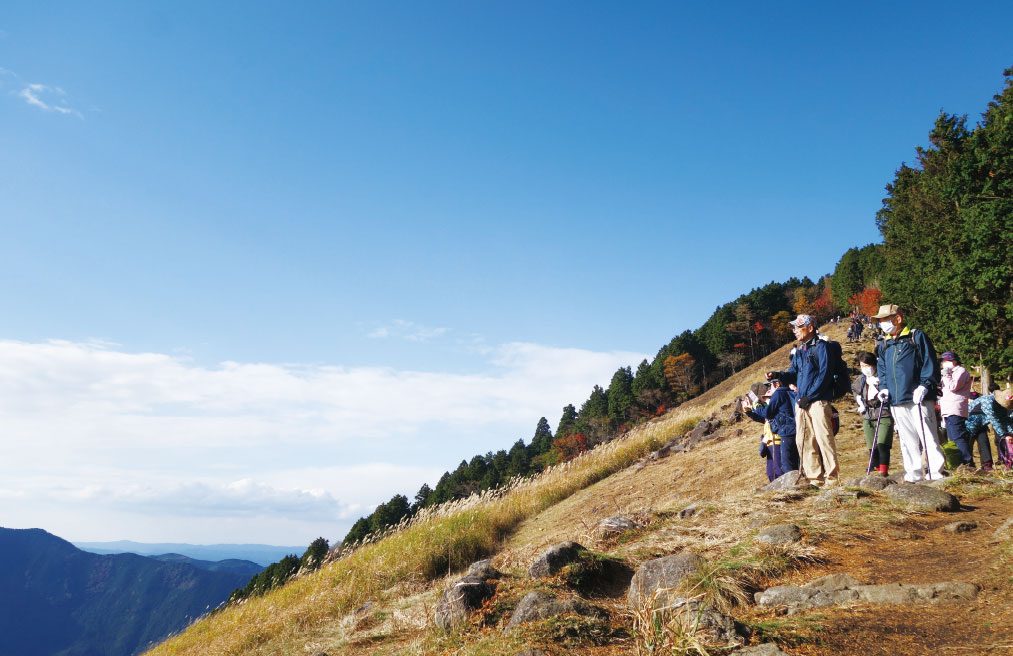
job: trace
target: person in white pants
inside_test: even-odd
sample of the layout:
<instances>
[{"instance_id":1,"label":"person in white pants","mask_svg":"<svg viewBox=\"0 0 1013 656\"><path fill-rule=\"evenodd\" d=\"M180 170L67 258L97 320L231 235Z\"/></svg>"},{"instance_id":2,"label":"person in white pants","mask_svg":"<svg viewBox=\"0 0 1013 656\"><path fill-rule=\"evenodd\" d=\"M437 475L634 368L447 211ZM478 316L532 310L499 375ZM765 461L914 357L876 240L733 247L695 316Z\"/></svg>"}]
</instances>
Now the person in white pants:
<instances>
[{"instance_id":1,"label":"person in white pants","mask_svg":"<svg viewBox=\"0 0 1013 656\"><path fill-rule=\"evenodd\" d=\"M879 400L890 403L896 433L900 443L905 472L904 481L916 482L926 478L936 480L943 477L944 458L938 443L934 406L934 401L940 382L940 372L933 346L924 332L908 327L901 309L895 305L883 305L874 317L887 337L876 346L877 372L880 382ZM923 463L922 456L923 450L927 463L927 470Z\"/></svg>"}]
</instances>

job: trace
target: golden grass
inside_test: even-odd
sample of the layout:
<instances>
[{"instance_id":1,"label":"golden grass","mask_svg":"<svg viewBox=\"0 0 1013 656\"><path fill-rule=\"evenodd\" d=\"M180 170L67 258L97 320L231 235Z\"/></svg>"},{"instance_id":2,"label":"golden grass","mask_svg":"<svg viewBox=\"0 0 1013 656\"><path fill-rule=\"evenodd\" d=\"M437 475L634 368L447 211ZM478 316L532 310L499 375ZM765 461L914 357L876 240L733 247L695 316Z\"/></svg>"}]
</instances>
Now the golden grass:
<instances>
[{"instance_id":1,"label":"golden grass","mask_svg":"<svg viewBox=\"0 0 1013 656\"><path fill-rule=\"evenodd\" d=\"M676 412L661 420L652 422L531 479L525 479L505 491L488 493L435 509L377 541L363 545L317 571L260 597L249 599L201 619L183 633L169 639L148 652L154 656L190 654L195 655L232 655L271 652L270 645L289 642L300 634L324 624L335 622L348 612L396 585L416 590L447 573L460 570L476 560L491 555L519 523L584 488L633 463L671 438L682 417Z\"/></svg>"}]
</instances>

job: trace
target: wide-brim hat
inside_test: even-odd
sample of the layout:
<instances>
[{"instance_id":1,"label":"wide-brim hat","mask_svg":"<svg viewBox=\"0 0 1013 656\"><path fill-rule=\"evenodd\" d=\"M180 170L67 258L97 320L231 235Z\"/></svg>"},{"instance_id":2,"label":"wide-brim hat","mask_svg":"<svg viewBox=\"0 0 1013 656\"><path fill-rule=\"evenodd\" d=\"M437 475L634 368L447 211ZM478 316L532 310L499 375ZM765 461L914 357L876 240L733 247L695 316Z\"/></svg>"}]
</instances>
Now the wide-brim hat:
<instances>
[{"instance_id":1,"label":"wide-brim hat","mask_svg":"<svg viewBox=\"0 0 1013 656\"><path fill-rule=\"evenodd\" d=\"M893 316L901 313L901 310L899 306L894 304L880 306L878 313L872 317L873 319L880 320L886 319Z\"/></svg>"},{"instance_id":2,"label":"wide-brim hat","mask_svg":"<svg viewBox=\"0 0 1013 656\"><path fill-rule=\"evenodd\" d=\"M994 394L995 401L1004 408L1008 410L1013 406L1013 397L1010 396L1012 390L1006 389L1001 390L997 390Z\"/></svg>"}]
</instances>

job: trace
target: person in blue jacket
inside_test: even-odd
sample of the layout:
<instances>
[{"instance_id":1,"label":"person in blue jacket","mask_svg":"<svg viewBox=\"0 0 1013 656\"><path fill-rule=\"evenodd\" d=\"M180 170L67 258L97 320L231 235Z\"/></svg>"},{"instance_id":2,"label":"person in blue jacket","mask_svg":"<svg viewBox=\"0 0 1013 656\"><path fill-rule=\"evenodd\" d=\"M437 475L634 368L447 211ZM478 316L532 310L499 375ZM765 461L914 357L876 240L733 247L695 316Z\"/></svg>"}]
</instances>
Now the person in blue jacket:
<instances>
[{"instance_id":1,"label":"person in blue jacket","mask_svg":"<svg viewBox=\"0 0 1013 656\"><path fill-rule=\"evenodd\" d=\"M782 372L767 372L768 380L778 379L785 385L794 383L796 387L795 414L796 441L800 458L800 477L805 476L809 483L818 486L839 484L839 469L835 437L833 431L831 401L833 397L833 381L827 344L818 334L813 316L801 313L794 321L789 322L800 345L794 350L790 367Z\"/></svg>"},{"instance_id":2,"label":"person in blue jacket","mask_svg":"<svg viewBox=\"0 0 1013 656\"><path fill-rule=\"evenodd\" d=\"M943 478L944 457L938 442L934 401L940 382L940 372L933 346L925 332L908 327L902 311L897 305L883 305L873 318L877 320L886 336L876 347L877 365L876 372L880 381L878 397L880 401L889 403L896 433L900 443L905 472L904 481L916 482L925 478L935 480ZM927 463L927 471L923 465L922 456L923 446Z\"/></svg>"},{"instance_id":3,"label":"person in blue jacket","mask_svg":"<svg viewBox=\"0 0 1013 656\"><path fill-rule=\"evenodd\" d=\"M799 453L796 445L795 408L795 393L777 380L772 380L771 385L771 395L764 409L764 417L770 424L772 432L780 437L780 448L781 474L799 469Z\"/></svg>"}]
</instances>

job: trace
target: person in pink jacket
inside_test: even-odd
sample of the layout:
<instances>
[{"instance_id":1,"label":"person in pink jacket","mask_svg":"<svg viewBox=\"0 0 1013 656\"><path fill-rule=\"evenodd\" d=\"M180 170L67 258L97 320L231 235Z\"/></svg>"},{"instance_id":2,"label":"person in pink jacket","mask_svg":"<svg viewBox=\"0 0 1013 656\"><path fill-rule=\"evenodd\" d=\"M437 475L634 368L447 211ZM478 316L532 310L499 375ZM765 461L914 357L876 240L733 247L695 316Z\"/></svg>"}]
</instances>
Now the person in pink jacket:
<instances>
[{"instance_id":1,"label":"person in pink jacket","mask_svg":"<svg viewBox=\"0 0 1013 656\"><path fill-rule=\"evenodd\" d=\"M965 424L968 414L968 405L972 382L970 374L960 364L960 360L954 351L945 351L941 357L941 386L942 394L939 400L940 409L949 439L955 443L961 453L962 465L969 469L974 469L972 449L968 432Z\"/></svg>"}]
</instances>

